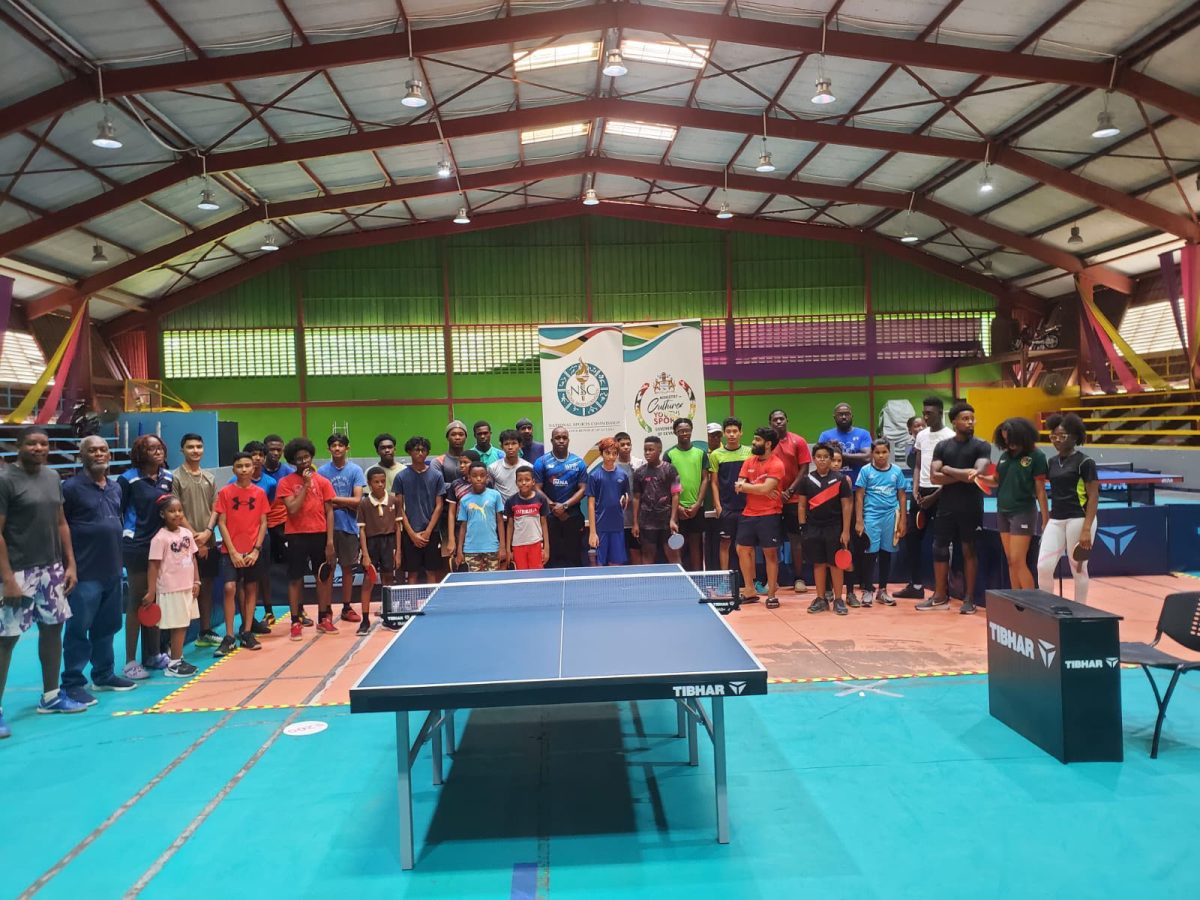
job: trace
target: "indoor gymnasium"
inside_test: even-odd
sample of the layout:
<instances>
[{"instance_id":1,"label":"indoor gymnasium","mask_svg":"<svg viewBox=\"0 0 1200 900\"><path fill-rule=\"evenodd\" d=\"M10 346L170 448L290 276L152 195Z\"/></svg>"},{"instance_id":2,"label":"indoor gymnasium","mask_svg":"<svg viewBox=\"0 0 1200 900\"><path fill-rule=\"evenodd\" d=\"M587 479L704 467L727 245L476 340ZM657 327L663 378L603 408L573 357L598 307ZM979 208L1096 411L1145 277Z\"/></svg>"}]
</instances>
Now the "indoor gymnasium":
<instances>
[{"instance_id":1,"label":"indoor gymnasium","mask_svg":"<svg viewBox=\"0 0 1200 900\"><path fill-rule=\"evenodd\" d=\"M186 897L210 887L233 897L583 899L1194 897L1200 760L1200 6L1181 0L893 0L204 0L0 0L0 760L7 762L0 896Z\"/></svg>"}]
</instances>

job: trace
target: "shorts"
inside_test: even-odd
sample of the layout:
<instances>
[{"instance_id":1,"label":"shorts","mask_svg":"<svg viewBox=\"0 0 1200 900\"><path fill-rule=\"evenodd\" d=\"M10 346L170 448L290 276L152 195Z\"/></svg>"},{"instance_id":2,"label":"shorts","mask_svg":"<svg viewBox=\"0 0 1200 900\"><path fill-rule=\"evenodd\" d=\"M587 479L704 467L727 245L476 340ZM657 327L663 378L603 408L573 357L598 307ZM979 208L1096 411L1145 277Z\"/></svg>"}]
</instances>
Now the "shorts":
<instances>
[{"instance_id":1,"label":"shorts","mask_svg":"<svg viewBox=\"0 0 1200 900\"><path fill-rule=\"evenodd\" d=\"M220 571L226 581L240 584L244 584L249 582L257 584L268 565L261 554L253 566L239 568L234 566L227 553L219 553L219 561ZM324 552L324 548L322 544L322 559Z\"/></svg>"},{"instance_id":2,"label":"shorts","mask_svg":"<svg viewBox=\"0 0 1200 900\"><path fill-rule=\"evenodd\" d=\"M705 521L702 511L690 519L686 519L680 514L677 520L679 533L686 535L702 534L705 527Z\"/></svg>"},{"instance_id":3,"label":"shorts","mask_svg":"<svg viewBox=\"0 0 1200 900\"><path fill-rule=\"evenodd\" d=\"M315 577L321 565L326 562L325 552L326 536L325 532L313 532L309 533L292 533L287 536L287 576L290 581L302 580L305 576L311 574Z\"/></svg>"},{"instance_id":4,"label":"shorts","mask_svg":"<svg viewBox=\"0 0 1200 900\"><path fill-rule=\"evenodd\" d=\"M441 541L439 532L435 529L431 534L429 542L424 548L417 547L406 531L401 534L401 544L402 570L408 573L435 572L442 567Z\"/></svg>"},{"instance_id":5,"label":"shorts","mask_svg":"<svg viewBox=\"0 0 1200 900\"><path fill-rule=\"evenodd\" d=\"M271 564L287 564L287 536L282 525L268 527L269 556Z\"/></svg>"},{"instance_id":6,"label":"shorts","mask_svg":"<svg viewBox=\"0 0 1200 900\"><path fill-rule=\"evenodd\" d=\"M657 559L660 551L665 553L667 549L666 543L671 534L669 528L652 529L648 528L639 528L639 545L643 558L643 564L653 564Z\"/></svg>"},{"instance_id":7,"label":"shorts","mask_svg":"<svg viewBox=\"0 0 1200 900\"><path fill-rule=\"evenodd\" d=\"M463 556L468 571L473 572L487 572L499 570L499 560L497 551L481 553L464 553Z\"/></svg>"},{"instance_id":8,"label":"shorts","mask_svg":"<svg viewBox=\"0 0 1200 900\"><path fill-rule=\"evenodd\" d=\"M62 564L57 562L46 566L37 566L14 571L14 577L22 591L22 602L18 605L3 604L0 608L0 637L18 637L36 623L40 625L60 625L72 616L65 589L65 570Z\"/></svg>"},{"instance_id":9,"label":"shorts","mask_svg":"<svg viewBox=\"0 0 1200 900\"><path fill-rule=\"evenodd\" d=\"M798 504L785 504L781 516L781 526L785 535L792 536L800 535L800 527L798 517Z\"/></svg>"},{"instance_id":10,"label":"shorts","mask_svg":"<svg viewBox=\"0 0 1200 900\"><path fill-rule=\"evenodd\" d=\"M632 529L628 527L624 529L625 548L627 552L636 551L640 550L640 540L633 538Z\"/></svg>"},{"instance_id":11,"label":"shorts","mask_svg":"<svg viewBox=\"0 0 1200 900\"><path fill-rule=\"evenodd\" d=\"M1027 510L1010 513L997 512L997 531L1001 534L1006 534L1031 537L1035 534L1035 526L1038 516L1038 511L1035 507Z\"/></svg>"},{"instance_id":12,"label":"shorts","mask_svg":"<svg viewBox=\"0 0 1200 900\"><path fill-rule=\"evenodd\" d=\"M774 549L778 547L782 538L780 517L773 515L751 516L743 515L740 519L736 541L738 547L760 547L764 549Z\"/></svg>"},{"instance_id":13,"label":"shorts","mask_svg":"<svg viewBox=\"0 0 1200 900\"><path fill-rule=\"evenodd\" d=\"M161 631L189 627L191 621L199 616L198 604L190 589L164 593L157 595L157 603L161 610L161 618L158 627Z\"/></svg>"},{"instance_id":14,"label":"shorts","mask_svg":"<svg viewBox=\"0 0 1200 900\"><path fill-rule=\"evenodd\" d=\"M222 571L222 559L225 555L220 552L217 547L210 544L206 558L197 553L195 558L200 578L206 580L215 579Z\"/></svg>"},{"instance_id":15,"label":"shorts","mask_svg":"<svg viewBox=\"0 0 1200 900\"><path fill-rule=\"evenodd\" d=\"M516 546L512 547L512 559L515 569L524 570L543 569L542 553L543 543L538 543Z\"/></svg>"},{"instance_id":16,"label":"shorts","mask_svg":"<svg viewBox=\"0 0 1200 900\"><path fill-rule=\"evenodd\" d=\"M728 511L723 508L718 521L719 532L722 539L733 540L737 537L738 523L741 517L741 511Z\"/></svg>"},{"instance_id":17,"label":"shorts","mask_svg":"<svg viewBox=\"0 0 1200 900\"><path fill-rule=\"evenodd\" d=\"M933 523L934 543L947 547L952 544L961 547L974 546L976 533L982 523L982 515L972 512L962 513L940 509Z\"/></svg>"},{"instance_id":18,"label":"shorts","mask_svg":"<svg viewBox=\"0 0 1200 900\"><path fill-rule=\"evenodd\" d=\"M865 520L864 527L865 537L869 540L868 553L874 553L881 552L892 553L896 552L895 534L896 524L896 513L892 513L875 516L864 516Z\"/></svg>"},{"instance_id":19,"label":"shorts","mask_svg":"<svg viewBox=\"0 0 1200 900\"><path fill-rule=\"evenodd\" d=\"M803 544L804 557L814 565L834 565L834 556L841 547L841 530L839 525L833 524L826 525L807 525L804 531Z\"/></svg>"},{"instance_id":20,"label":"shorts","mask_svg":"<svg viewBox=\"0 0 1200 900\"><path fill-rule=\"evenodd\" d=\"M596 549L596 558L598 565L621 564L628 564L628 555L626 551L624 539L624 531L620 532L598 532L598 545Z\"/></svg>"},{"instance_id":21,"label":"shorts","mask_svg":"<svg viewBox=\"0 0 1200 900\"><path fill-rule=\"evenodd\" d=\"M359 536L357 532L352 534L335 530L333 535L336 560L343 573L352 573L358 564L360 555L360 547Z\"/></svg>"},{"instance_id":22,"label":"shorts","mask_svg":"<svg viewBox=\"0 0 1200 900\"><path fill-rule=\"evenodd\" d=\"M371 562L380 574L392 574L395 570L395 562L396 540L394 532L367 537L367 549Z\"/></svg>"}]
</instances>

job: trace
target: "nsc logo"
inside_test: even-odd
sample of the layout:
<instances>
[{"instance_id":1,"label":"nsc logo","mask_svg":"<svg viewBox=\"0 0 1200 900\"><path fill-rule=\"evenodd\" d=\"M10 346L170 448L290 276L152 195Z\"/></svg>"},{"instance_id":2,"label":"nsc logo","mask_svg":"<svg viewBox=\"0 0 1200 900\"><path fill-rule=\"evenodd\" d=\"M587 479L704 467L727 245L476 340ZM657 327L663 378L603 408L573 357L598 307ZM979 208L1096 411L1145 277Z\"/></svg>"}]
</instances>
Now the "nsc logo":
<instances>
[{"instance_id":1,"label":"nsc logo","mask_svg":"<svg viewBox=\"0 0 1200 900\"><path fill-rule=\"evenodd\" d=\"M1036 641L1026 636L993 622L989 624L990 639L999 645L1032 660L1040 657L1042 664L1048 668L1052 667L1057 655L1057 648L1054 643L1041 639ZM1035 656L1035 646L1037 652Z\"/></svg>"},{"instance_id":2,"label":"nsc logo","mask_svg":"<svg viewBox=\"0 0 1200 900\"><path fill-rule=\"evenodd\" d=\"M680 698L689 697L712 696L741 695L746 687L746 682L736 681L722 684L674 685L672 689L675 697Z\"/></svg>"},{"instance_id":3,"label":"nsc logo","mask_svg":"<svg viewBox=\"0 0 1200 900\"><path fill-rule=\"evenodd\" d=\"M1098 529L1097 536L1102 543L1114 557L1121 557L1136 537L1137 526L1131 525L1123 526L1108 526Z\"/></svg>"}]
</instances>

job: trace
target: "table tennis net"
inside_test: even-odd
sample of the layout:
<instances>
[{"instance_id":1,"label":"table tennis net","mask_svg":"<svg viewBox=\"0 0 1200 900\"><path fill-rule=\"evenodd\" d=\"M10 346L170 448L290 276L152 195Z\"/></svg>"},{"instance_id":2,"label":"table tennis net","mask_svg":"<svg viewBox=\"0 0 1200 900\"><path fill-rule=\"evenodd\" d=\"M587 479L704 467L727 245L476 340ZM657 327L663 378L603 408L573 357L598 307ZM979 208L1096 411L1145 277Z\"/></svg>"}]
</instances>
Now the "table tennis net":
<instances>
[{"instance_id":1,"label":"table tennis net","mask_svg":"<svg viewBox=\"0 0 1200 900\"><path fill-rule=\"evenodd\" d=\"M499 607L572 606L626 604L643 604L657 602L729 602L734 596L734 573L727 571L710 571L695 573L657 573L634 575L612 574L541 578L522 578L520 572L510 572L509 576L474 582L454 582L432 585L393 585L381 587L384 617L420 615L436 595L436 605L431 614L438 614L467 606L473 611L494 602Z\"/></svg>"}]
</instances>

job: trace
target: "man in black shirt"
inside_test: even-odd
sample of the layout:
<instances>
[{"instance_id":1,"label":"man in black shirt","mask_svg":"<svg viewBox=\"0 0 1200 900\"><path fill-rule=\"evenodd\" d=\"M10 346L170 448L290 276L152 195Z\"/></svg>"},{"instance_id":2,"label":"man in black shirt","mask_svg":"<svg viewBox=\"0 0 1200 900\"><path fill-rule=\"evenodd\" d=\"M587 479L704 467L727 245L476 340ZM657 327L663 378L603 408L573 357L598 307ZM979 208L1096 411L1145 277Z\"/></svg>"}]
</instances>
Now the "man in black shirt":
<instances>
[{"instance_id":1,"label":"man in black shirt","mask_svg":"<svg viewBox=\"0 0 1200 900\"><path fill-rule=\"evenodd\" d=\"M929 599L917 604L915 608L922 611L949 608L948 579L951 544L962 552L965 588L960 614L975 614L974 591L978 565L974 545L976 532L982 524L983 494L974 481L990 464L991 446L974 436L975 416L973 407L960 400L950 408L949 417L955 436L939 443L934 450L929 478L935 485L942 485L934 525L933 555L936 584L934 593Z\"/></svg>"}]
</instances>

